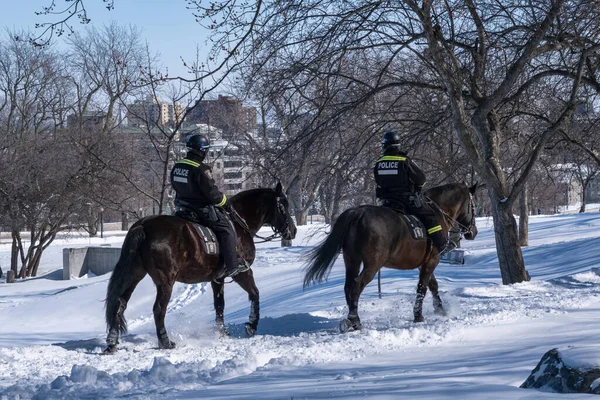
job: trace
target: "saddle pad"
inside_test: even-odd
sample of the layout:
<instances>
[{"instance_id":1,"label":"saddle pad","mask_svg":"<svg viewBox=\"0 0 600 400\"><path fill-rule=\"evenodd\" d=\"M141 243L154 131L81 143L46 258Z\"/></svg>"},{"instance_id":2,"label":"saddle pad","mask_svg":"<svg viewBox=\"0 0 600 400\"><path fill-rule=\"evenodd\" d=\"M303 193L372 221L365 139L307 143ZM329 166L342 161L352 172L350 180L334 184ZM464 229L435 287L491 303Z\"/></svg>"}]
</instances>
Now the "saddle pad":
<instances>
[{"instance_id":1,"label":"saddle pad","mask_svg":"<svg viewBox=\"0 0 600 400\"><path fill-rule=\"evenodd\" d=\"M408 226L412 236L415 239L425 239L424 226L417 217L413 215L400 214L405 220Z\"/></svg>"},{"instance_id":2,"label":"saddle pad","mask_svg":"<svg viewBox=\"0 0 600 400\"><path fill-rule=\"evenodd\" d=\"M219 247L218 242L216 236L213 231L209 228L196 223L192 223L196 229L201 240L204 251L208 254L219 254Z\"/></svg>"}]
</instances>

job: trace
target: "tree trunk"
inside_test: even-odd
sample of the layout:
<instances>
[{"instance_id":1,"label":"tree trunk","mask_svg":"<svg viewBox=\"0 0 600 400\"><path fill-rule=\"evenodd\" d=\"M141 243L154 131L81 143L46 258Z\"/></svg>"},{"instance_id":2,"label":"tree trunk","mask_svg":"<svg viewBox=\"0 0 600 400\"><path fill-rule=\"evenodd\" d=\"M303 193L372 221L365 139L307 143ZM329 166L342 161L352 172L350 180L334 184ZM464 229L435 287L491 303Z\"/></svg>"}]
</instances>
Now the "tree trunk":
<instances>
[{"instance_id":1,"label":"tree trunk","mask_svg":"<svg viewBox=\"0 0 600 400\"><path fill-rule=\"evenodd\" d=\"M502 279L503 284L508 284L519 283L530 279L526 270L521 250L518 241L518 236L517 225L511 207L507 207L505 203L500 202L490 194L497 251Z\"/></svg>"},{"instance_id":2,"label":"tree trunk","mask_svg":"<svg viewBox=\"0 0 600 400\"><path fill-rule=\"evenodd\" d=\"M121 215L121 230L124 231L128 231L128 227L129 223L128 219L128 215L126 212L122 212Z\"/></svg>"},{"instance_id":3,"label":"tree trunk","mask_svg":"<svg viewBox=\"0 0 600 400\"><path fill-rule=\"evenodd\" d=\"M586 195L587 181L586 184L582 185L581 200L581 206L579 212L580 213L584 213L586 209L586 205L587 197Z\"/></svg>"},{"instance_id":4,"label":"tree trunk","mask_svg":"<svg viewBox=\"0 0 600 400\"><path fill-rule=\"evenodd\" d=\"M528 219L529 213L528 200L528 185L525 185L519 197L519 216L520 214L519 223L519 246L528 246Z\"/></svg>"},{"instance_id":5,"label":"tree trunk","mask_svg":"<svg viewBox=\"0 0 600 400\"><path fill-rule=\"evenodd\" d=\"M88 232L90 237L94 237L97 236L98 232L99 222L98 214L96 213L94 208L90 206L90 207L87 208L87 214L86 216Z\"/></svg>"},{"instance_id":6,"label":"tree trunk","mask_svg":"<svg viewBox=\"0 0 600 400\"><path fill-rule=\"evenodd\" d=\"M19 254L17 238L14 231L12 233L12 237L11 258L11 264L10 269L13 273L15 277L16 277L18 270L18 256Z\"/></svg>"},{"instance_id":7,"label":"tree trunk","mask_svg":"<svg viewBox=\"0 0 600 400\"><path fill-rule=\"evenodd\" d=\"M300 226L301 225L306 225L307 223L307 219L309 211L309 209L307 208L303 210L298 212L295 212L296 221L296 225Z\"/></svg>"}]
</instances>

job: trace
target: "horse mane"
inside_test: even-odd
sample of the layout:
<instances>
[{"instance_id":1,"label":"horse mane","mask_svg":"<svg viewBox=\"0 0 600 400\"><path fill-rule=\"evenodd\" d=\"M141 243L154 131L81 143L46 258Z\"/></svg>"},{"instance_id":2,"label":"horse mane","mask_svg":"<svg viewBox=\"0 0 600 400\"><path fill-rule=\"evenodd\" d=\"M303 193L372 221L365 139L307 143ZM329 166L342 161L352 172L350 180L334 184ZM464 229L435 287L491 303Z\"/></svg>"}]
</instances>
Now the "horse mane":
<instances>
[{"instance_id":1,"label":"horse mane","mask_svg":"<svg viewBox=\"0 0 600 400\"><path fill-rule=\"evenodd\" d=\"M458 196L462 197L462 193L468 190L468 186L463 183L449 183L426 190L424 194L440 205L447 203L452 203L457 202L461 200Z\"/></svg>"},{"instance_id":2,"label":"horse mane","mask_svg":"<svg viewBox=\"0 0 600 400\"><path fill-rule=\"evenodd\" d=\"M257 196L266 193L270 193L270 192L274 193L274 190L271 188L253 188L255 189L251 189L236 193L236 194L231 197L231 201L237 202L238 201L244 201L245 198L253 196Z\"/></svg>"}]
</instances>

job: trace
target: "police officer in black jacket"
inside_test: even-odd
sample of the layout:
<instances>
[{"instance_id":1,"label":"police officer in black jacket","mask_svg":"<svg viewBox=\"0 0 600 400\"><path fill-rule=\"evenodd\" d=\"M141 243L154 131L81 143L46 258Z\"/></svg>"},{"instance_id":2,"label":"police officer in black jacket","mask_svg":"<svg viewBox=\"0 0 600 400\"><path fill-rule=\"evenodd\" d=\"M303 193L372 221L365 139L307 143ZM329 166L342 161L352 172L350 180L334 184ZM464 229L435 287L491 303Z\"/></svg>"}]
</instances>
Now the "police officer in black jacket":
<instances>
[{"instance_id":1,"label":"police officer in black jacket","mask_svg":"<svg viewBox=\"0 0 600 400\"><path fill-rule=\"evenodd\" d=\"M221 193L216 186L211 174L211 167L203 163L209 149L209 139L203 135L193 135L187 141L186 146L188 150L186 157L176 162L171 172L171 184L176 193L175 206L185 214L193 214L195 221L213 230L217 237L223 257L225 268L215 279L234 276L249 269L245 263L239 263L236 250L237 236L235 230L232 226L225 210L230 210L231 206L225 194Z\"/></svg>"},{"instance_id":2,"label":"police officer in black jacket","mask_svg":"<svg viewBox=\"0 0 600 400\"><path fill-rule=\"evenodd\" d=\"M448 239L443 235L442 228L433 211L423 199L420 192L426 181L425 175L419 168L405 153L400 150L400 135L395 132L385 132L382 138L383 155L376 163L374 168L375 180L377 185L376 194L382 205L393 209L399 212L416 215L424 224L431 239L438 250L439 254L449 251L453 246L448 246Z\"/></svg>"}]
</instances>

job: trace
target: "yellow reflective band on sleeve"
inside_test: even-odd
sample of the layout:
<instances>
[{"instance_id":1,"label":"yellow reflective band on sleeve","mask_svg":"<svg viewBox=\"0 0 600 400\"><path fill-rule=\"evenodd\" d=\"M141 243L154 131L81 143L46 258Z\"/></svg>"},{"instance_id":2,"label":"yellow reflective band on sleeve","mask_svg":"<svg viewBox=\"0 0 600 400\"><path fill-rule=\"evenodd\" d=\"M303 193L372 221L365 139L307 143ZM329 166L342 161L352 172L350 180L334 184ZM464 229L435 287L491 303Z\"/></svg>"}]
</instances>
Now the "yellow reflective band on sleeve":
<instances>
[{"instance_id":1,"label":"yellow reflective band on sleeve","mask_svg":"<svg viewBox=\"0 0 600 400\"><path fill-rule=\"evenodd\" d=\"M438 225L433 227L429 229L428 230L428 234L430 234L434 233L438 231L441 231L442 229L441 225Z\"/></svg>"},{"instance_id":2,"label":"yellow reflective band on sleeve","mask_svg":"<svg viewBox=\"0 0 600 400\"><path fill-rule=\"evenodd\" d=\"M421 187L421 188L425 186L426 182L421 185L418 186Z\"/></svg>"},{"instance_id":3,"label":"yellow reflective band on sleeve","mask_svg":"<svg viewBox=\"0 0 600 400\"><path fill-rule=\"evenodd\" d=\"M223 197L221 202L216 205L221 207L225 205L227 200L226 194L225 196L223 193Z\"/></svg>"},{"instance_id":4,"label":"yellow reflective band on sleeve","mask_svg":"<svg viewBox=\"0 0 600 400\"><path fill-rule=\"evenodd\" d=\"M406 159L406 157L398 156L383 156L377 161L405 161Z\"/></svg>"},{"instance_id":5,"label":"yellow reflective band on sleeve","mask_svg":"<svg viewBox=\"0 0 600 400\"><path fill-rule=\"evenodd\" d=\"M177 161L176 164L185 164L190 165L197 168L198 167L200 166L200 163L190 160L186 159L182 159L182 160Z\"/></svg>"}]
</instances>

